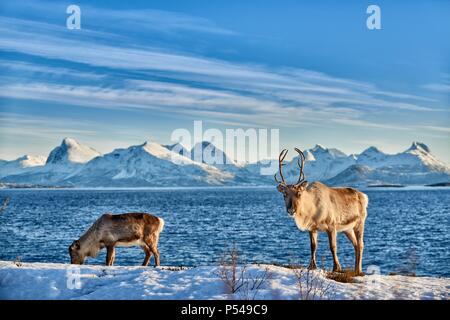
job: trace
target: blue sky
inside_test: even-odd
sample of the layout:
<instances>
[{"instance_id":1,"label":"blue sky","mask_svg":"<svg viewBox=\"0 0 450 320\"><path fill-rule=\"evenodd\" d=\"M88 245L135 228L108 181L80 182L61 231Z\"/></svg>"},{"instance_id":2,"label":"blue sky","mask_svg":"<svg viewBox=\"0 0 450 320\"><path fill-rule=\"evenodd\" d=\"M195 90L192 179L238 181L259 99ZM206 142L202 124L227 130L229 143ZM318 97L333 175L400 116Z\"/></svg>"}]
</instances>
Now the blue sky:
<instances>
[{"instance_id":1,"label":"blue sky","mask_svg":"<svg viewBox=\"0 0 450 320\"><path fill-rule=\"evenodd\" d=\"M71 136L103 152L153 139L161 143L169 143L171 131L178 128L193 129L193 120L203 120L204 128L280 128L281 147L309 148L318 143L356 154L372 144L389 153L404 151L412 141L421 141L429 145L434 154L449 164L450 112L450 3L446 1L340 1L166 1L1 1L0 13L0 158L12 159L25 154L46 154L66 136ZM371 3L381 7L382 30L369 31L366 27L366 8ZM65 8L72 3L81 6L81 30L67 30Z\"/></svg>"}]
</instances>

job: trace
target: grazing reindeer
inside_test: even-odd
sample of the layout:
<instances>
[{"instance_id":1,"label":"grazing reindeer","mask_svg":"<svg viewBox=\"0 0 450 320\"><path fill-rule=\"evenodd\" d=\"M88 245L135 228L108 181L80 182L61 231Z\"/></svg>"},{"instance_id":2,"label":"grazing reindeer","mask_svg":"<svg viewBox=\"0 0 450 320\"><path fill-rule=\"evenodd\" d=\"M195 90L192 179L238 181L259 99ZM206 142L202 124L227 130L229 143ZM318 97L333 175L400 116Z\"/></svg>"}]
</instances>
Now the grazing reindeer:
<instances>
[{"instance_id":1,"label":"grazing reindeer","mask_svg":"<svg viewBox=\"0 0 450 320\"><path fill-rule=\"evenodd\" d=\"M101 249L106 247L107 251L106 262L106 266L112 266L115 258L115 246L129 246L138 245L144 250L145 254L143 266L147 266L153 253L155 260L155 266L160 266L160 255L157 247L160 234L164 225L164 220L147 213L126 213L117 215L107 214L103 214L79 239L74 241L69 248L69 252L72 264L83 264L86 257L96 257Z\"/></svg>"},{"instance_id":2,"label":"grazing reindeer","mask_svg":"<svg viewBox=\"0 0 450 320\"><path fill-rule=\"evenodd\" d=\"M310 184L306 181L303 173L305 158L303 152L296 148L295 149L299 156L297 163L300 168L299 178L297 183L290 185L285 183L282 171L283 161L287 153L285 148L279 155L279 173L282 181L277 180L277 174L275 174L275 180L278 184L277 190L283 194L287 211L290 216L293 217L298 228L303 231L308 230L310 235L311 257L308 269L316 269L317 231L325 231L328 235L331 252L333 256L333 271L341 271L341 267L338 259L337 253L336 240L337 232L343 232L352 243L355 250L355 271L356 275L363 275L362 270L362 258L364 243L363 239L364 233L364 226L367 215L368 196L357 190L350 188L331 188L319 182L314 182Z\"/></svg>"}]
</instances>

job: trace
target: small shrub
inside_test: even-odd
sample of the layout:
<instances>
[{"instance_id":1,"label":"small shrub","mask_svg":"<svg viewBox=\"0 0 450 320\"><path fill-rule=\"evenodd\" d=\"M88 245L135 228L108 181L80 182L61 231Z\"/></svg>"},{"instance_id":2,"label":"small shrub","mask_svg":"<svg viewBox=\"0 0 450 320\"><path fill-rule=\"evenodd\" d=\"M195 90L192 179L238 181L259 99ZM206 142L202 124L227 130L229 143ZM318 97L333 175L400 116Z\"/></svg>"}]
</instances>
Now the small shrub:
<instances>
[{"instance_id":1,"label":"small shrub","mask_svg":"<svg viewBox=\"0 0 450 320\"><path fill-rule=\"evenodd\" d=\"M332 299L334 295L334 285L330 282L317 271L310 270L306 268L302 267L300 268L292 268L293 272L296 277L299 294L299 299L302 300L330 299Z\"/></svg>"},{"instance_id":2,"label":"small shrub","mask_svg":"<svg viewBox=\"0 0 450 320\"><path fill-rule=\"evenodd\" d=\"M229 294L236 294L240 300L254 300L259 292L267 281L272 278L268 267L265 267L262 272L258 270L255 271L249 270L246 264L239 265L240 256L235 245L220 259L220 265L218 274L224 283Z\"/></svg>"},{"instance_id":3,"label":"small shrub","mask_svg":"<svg viewBox=\"0 0 450 320\"><path fill-rule=\"evenodd\" d=\"M21 259L20 255L19 257L18 255L14 261L14 264L18 267L22 267L23 265Z\"/></svg>"},{"instance_id":4,"label":"small shrub","mask_svg":"<svg viewBox=\"0 0 450 320\"><path fill-rule=\"evenodd\" d=\"M239 269L238 265L239 255L235 245L221 258L220 262L220 266L219 275L225 284L229 292L234 294L243 286L244 274L246 269L245 265Z\"/></svg>"}]
</instances>

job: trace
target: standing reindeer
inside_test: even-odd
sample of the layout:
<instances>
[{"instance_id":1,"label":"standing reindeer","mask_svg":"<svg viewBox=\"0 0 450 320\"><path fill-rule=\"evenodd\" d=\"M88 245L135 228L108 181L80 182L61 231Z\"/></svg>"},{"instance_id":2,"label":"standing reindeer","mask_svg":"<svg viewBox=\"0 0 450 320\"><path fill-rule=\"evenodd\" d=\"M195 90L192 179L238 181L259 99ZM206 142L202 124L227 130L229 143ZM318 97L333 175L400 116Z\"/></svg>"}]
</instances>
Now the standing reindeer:
<instances>
[{"instance_id":1,"label":"standing reindeer","mask_svg":"<svg viewBox=\"0 0 450 320\"><path fill-rule=\"evenodd\" d=\"M364 228L367 212L368 198L366 194L352 188L331 188L319 182L315 182L308 184L303 173L305 158L304 153L295 147L295 151L300 155L297 162L300 169L299 178L297 183L290 185L285 182L282 171L283 161L288 151L285 149L279 154L279 173L282 181L277 180L277 173L274 180L278 183L277 190L283 194L287 212L292 217L293 217L298 228L302 231L308 230L310 235L311 257L308 269L316 269L317 231L327 232L331 252L333 256L333 271L340 272L341 268L338 258L337 253L336 237L338 232L343 232L354 246L355 252L355 275L363 275L362 268L362 259L364 244Z\"/></svg>"},{"instance_id":2,"label":"standing reindeer","mask_svg":"<svg viewBox=\"0 0 450 320\"><path fill-rule=\"evenodd\" d=\"M157 248L159 237L164 225L164 220L147 213L128 213L115 215L109 214L103 214L79 239L74 241L69 248L69 252L72 264L83 264L87 256L96 257L101 249L107 248L106 265L112 267L115 257L115 246L128 246L139 245L144 251L146 255L142 266L147 266L153 253L155 260L155 266L160 266L160 257L158 248Z\"/></svg>"}]
</instances>

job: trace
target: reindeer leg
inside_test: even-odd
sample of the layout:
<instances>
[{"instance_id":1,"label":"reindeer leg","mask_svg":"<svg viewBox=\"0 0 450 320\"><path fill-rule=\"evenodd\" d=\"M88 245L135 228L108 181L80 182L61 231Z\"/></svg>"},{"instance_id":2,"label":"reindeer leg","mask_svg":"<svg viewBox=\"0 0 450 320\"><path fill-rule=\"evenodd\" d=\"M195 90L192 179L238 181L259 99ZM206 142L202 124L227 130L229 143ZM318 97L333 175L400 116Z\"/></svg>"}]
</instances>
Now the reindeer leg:
<instances>
[{"instance_id":1,"label":"reindeer leg","mask_svg":"<svg viewBox=\"0 0 450 320\"><path fill-rule=\"evenodd\" d=\"M144 250L145 254L145 258L143 263L142 266L148 266L151 256L152 253L151 252L148 246L147 245L143 245L142 248Z\"/></svg>"},{"instance_id":2,"label":"reindeer leg","mask_svg":"<svg viewBox=\"0 0 450 320\"><path fill-rule=\"evenodd\" d=\"M309 232L310 238L311 256L311 259L308 268L310 270L316 269L317 268L316 263L316 258L317 240L317 231L311 231Z\"/></svg>"},{"instance_id":3,"label":"reindeer leg","mask_svg":"<svg viewBox=\"0 0 450 320\"><path fill-rule=\"evenodd\" d=\"M114 262L115 258L115 249L114 245L110 245L108 246L107 247L106 265L108 266L112 266Z\"/></svg>"},{"instance_id":4,"label":"reindeer leg","mask_svg":"<svg viewBox=\"0 0 450 320\"><path fill-rule=\"evenodd\" d=\"M354 248L355 252L355 274L357 271L358 262L359 256L359 252L357 244L357 239L355 233L353 229L345 231L342 232L345 234L352 244Z\"/></svg>"},{"instance_id":5,"label":"reindeer leg","mask_svg":"<svg viewBox=\"0 0 450 320\"><path fill-rule=\"evenodd\" d=\"M115 255L116 257L115 252L115 247L113 247L112 257L111 262L111 266L114 265L115 261Z\"/></svg>"},{"instance_id":6,"label":"reindeer leg","mask_svg":"<svg viewBox=\"0 0 450 320\"><path fill-rule=\"evenodd\" d=\"M328 236L329 240L330 249L332 253L333 257L333 272L339 272L342 270L338 259L337 252L337 248L336 239L337 233L335 229L331 230L333 231L327 231Z\"/></svg>"},{"instance_id":7,"label":"reindeer leg","mask_svg":"<svg viewBox=\"0 0 450 320\"><path fill-rule=\"evenodd\" d=\"M153 234L146 238L145 242L147 245L150 251L153 255L155 260L155 267L159 266L160 264L160 255L159 251L157 247L159 238L159 235L157 234Z\"/></svg>"},{"instance_id":8,"label":"reindeer leg","mask_svg":"<svg viewBox=\"0 0 450 320\"><path fill-rule=\"evenodd\" d=\"M363 221L360 225L355 228L355 233L357 241L357 249L358 253L356 259L355 267L355 271L356 275L364 275L363 271L362 270L362 258L364 246L364 223Z\"/></svg>"},{"instance_id":9,"label":"reindeer leg","mask_svg":"<svg viewBox=\"0 0 450 320\"><path fill-rule=\"evenodd\" d=\"M155 267L159 266L160 264L160 254L158 249L156 245L152 245L154 246L150 246L150 249L154 256L155 260Z\"/></svg>"}]
</instances>

